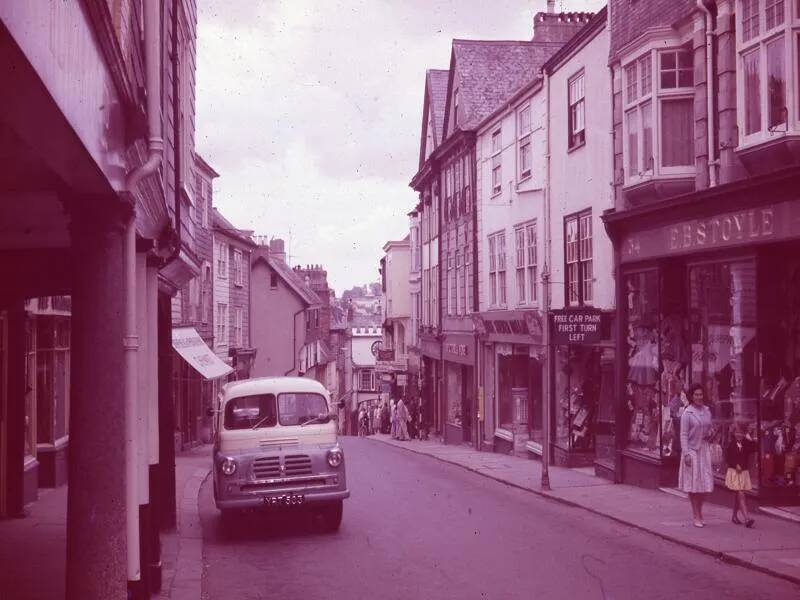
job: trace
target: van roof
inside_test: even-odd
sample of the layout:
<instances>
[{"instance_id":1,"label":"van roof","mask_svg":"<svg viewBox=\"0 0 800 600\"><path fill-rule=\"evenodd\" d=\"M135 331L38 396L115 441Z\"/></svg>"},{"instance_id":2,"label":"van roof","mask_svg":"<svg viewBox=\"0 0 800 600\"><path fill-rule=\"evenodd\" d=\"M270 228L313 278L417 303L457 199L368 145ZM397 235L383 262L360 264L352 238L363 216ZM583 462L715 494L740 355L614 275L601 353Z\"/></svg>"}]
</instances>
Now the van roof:
<instances>
[{"instance_id":1,"label":"van roof","mask_svg":"<svg viewBox=\"0 0 800 600\"><path fill-rule=\"evenodd\" d=\"M319 393L327 396L327 390L322 384L315 380L302 377L263 377L230 382L224 385L222 390L226 398L265 393L293 392L298 393Z\"/></svg>"}]
</instances>

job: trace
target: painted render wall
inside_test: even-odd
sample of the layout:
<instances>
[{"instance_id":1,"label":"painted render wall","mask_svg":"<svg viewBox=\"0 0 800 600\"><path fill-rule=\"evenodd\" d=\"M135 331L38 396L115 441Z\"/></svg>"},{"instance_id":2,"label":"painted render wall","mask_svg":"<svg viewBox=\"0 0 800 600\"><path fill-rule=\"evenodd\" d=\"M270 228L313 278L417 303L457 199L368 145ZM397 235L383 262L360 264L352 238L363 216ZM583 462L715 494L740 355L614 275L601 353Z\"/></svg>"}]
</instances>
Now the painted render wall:
<instances>
[{"instance_id":1,"label":"painted render wall","mask_svg":"<svg viewBox=\"0 0 800 600\"><path fill-rule=\"evenodd\" d=\"M613 147L610 133L612 129L611 106L611 85L608 64L609 34L606 26L556 70L550 78L550 116L552 252L551 278L552 284L552 308L563 308L565 297L564 217L588 208L592 209L594 292L592 306L608 309L615 307L614 292L613 249L600 217L606 209L613 207L612 174ZM568 80L582 70L585 74L585 145L568 150Z\"/></svg>"},{"instance_id":2,"label":"painted render wall","mask_svg":"<svg viewBox=\"0 0 800 600\"><path fill-rule=\"evenodd\" d=\"M411 299L409 289L410 257L410 249L409 242L393 242L389 247L386 257L386 283L387 287L385 301L385 313L388 318L411 317Z\"/></svg>"},{"instance_id":3,"label":"painted render wall","mask_svg":"<svg viewBox=\"0 0 800 600\"><path fill-rule=\"evenodd\" d=\"M305 342L305 305L279 276L276 288L271 288L270 281L271 269L264 260L254 258L251 263L251 316L250 329L252 346L257 350L251 377L297 375L299 365L298 350Z\"/></svg>"},{"instance_id":4,"label":"painted render wall","mask_svg":"<svg viewBox=\"0 0 800 600\"><path fill-rule=\"evenodd\" d=\"M543 217L545 172L545 148L546 96L543 90L525 96L509 110L478 131L476 148L478 204L477 212L479 310L529 308L537 307L539 302L520 304L515 280L514 226L536 220L537 230L538 267L540 274L543 260L544 221ZM488 236L505 230L506 240L506 253L507 303L504 307L490 306L489 249ZM531 137L532 157L531 176L521 182L519 176L519 145L518 118L519 110L527 104L531 107ZM502 188L500 194L492 195L492 134L500 126L502 141ZM541 299L541 284L538 284L537 299Z\"/></svg>"}]
</instances>

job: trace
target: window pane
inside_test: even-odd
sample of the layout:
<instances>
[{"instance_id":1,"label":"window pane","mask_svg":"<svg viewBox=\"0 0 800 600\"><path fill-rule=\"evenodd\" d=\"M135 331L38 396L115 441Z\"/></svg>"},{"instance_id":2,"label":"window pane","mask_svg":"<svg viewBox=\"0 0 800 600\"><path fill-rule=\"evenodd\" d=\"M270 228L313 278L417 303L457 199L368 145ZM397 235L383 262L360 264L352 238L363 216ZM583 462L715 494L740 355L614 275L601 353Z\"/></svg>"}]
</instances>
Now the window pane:
<instances>
[{"instance_id":1,"label":"window pane","mask_svg":"<svg viewBox=\"0 0 800 600\"><path fill-rule=\"evenodd\" d=\"M766 8L766 29L767 31L784 23L784 0L766 0L765 6Z\"/></svg>"},{"instance_id":2,"label":"window pane","mask_svg":"<svg viewBox=\"0 0 800 600\"><path fill-rule=\"evenodd\" d=\"M680 99L676 100L662 100L661 111L662 163L664 167L681 166L693 166L693 148L692 144L693 136L693 104L692 99Z\"/></svg>"},{"instance_id":3,"label":"window pane","mask_svg":"<svg viewBox=\"0 0 800 600\"><path fill-rule=\"evenodd\" d=\"M627 163L629 176L634 176L640 173L638 151L638 111L635 109L626 113L627 139L627 143L628 159Z\"/></svg>"},{"instance_id":4,"label":"window pane","mask_svg":"<svg viewBox=\"0 0 800 600\"><path fill-rule=\"evenodd\" d=\"M748 135L757 132L761 130L760 82L759 63L759 50L757 49L743 55L744 86L745 102L745 133Z\"/></svg>"},{"instance_id":5,"label":"window pane","mask_svg":"<svg viewBox=\"0 0 800 600\"><path fill-rule=\"evenodd\" d=\"M649 102L642 105L641 110L642 132L642 162L644 171L653 171L653 157L652 134L652 104Z\"/></svg>"},{"instance_id":6,"label":"window pane","mask_svg":"<svg viewBox=\"0 0 800 600\"><path fill-rule=\"evenodd\" d=\"M652 66L650 54L638 60L641 82L641 95L645 96L651 92L652 88Z\"/></svg>"},{"instance_id":7,"label":"window pane","mask_svg":"<svg viewBox=\"0 0 800 600\"><path fill-rule=\"evenodd\" d=\"M515 229L516 251L516 266L521 267L525 265L525 233L524 229Z\"/></svg>"},{"instance_id":8,"label":"window pane","mask_svg":"<svg viewBox=\"0 0 800 600\"><path fill-rule=\"evenodd\" d=\"M786 86L784 65L785 55L784 38L780 37L766 45L768 100L768 127L774 127L786 122L787 115L785 110L786 102Z\"/></svg>"},{"instance_id":9,"label":"window pane","mask_svg":"<svg viewBox=\"0 0 800 600\"><path fill-rule=\"evenodd\" d=\"M634 62L626 67L625 71L626 75L626 98L628 102L636 100L637 96L637 64Z\"/></svg>"},{"instance_id":10,"label":"window pane","mask_svg":"<svg viewBox=\"0 0 800 600\"><path fill-rule=\"evenodd\" d=\"M677 87L677 79L675 71L661 71L661 87L664 89L669 89Z\"/></svg>"},{"instance_id":11,"label":"window pane","mask_svg":"<svg viewBox=\"0 0 800 600\"><path fill-rule=\"evenodd\" d=\"M518 299L519 303L524 303L526 300L525 270L526 269L521 268L516 271L517 290L518 292Z\"/></svg>"},{"instance_id":12,"label":"window pane","mask_svg":"<svg viewBox=\"0 0 800 600\"><path fill-rule=\"evenodd\" d=\"M759 0L742 0L741 5L742 38L745 42L759 35Z\"/></svg>"},{"instance_id":13,"label":"window pane","mask_svg":"<svg viewBox=\"0 0 800 600\"><path fill-rule=\"evenodd\" d=\"M676 67L676 56L674 52L665 52L661 54L661 70L674 70Z\"/></svg>"}]
</instances>

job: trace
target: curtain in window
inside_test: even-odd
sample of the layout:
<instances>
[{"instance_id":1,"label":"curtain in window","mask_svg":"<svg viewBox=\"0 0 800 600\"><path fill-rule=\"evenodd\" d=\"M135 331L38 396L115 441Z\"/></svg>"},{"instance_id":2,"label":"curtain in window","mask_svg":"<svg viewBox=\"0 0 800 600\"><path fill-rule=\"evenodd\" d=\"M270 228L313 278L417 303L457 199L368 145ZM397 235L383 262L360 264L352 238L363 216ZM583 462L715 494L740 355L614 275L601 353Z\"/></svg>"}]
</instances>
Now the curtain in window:
<instances>
[{"instance_id":1,"label":"curtain in window","mask_svg":"<svg viewBox=\"0 0 800 600\"><path fill-rule=\"evenodd\" d=\"M653 148L652 125L652 105L649 101L641 106L642 138L642 159L643 171L653 171Z\"/></svg>"},{"instance_id":2,"label":"curtain in window","mask_svg":"<svg viewBox=\"0 0 800 600\"><path fill-rule=\"evenodd\" d=\"M638 113L636 108L626 113L628 145L628 171L631 176L637 175L640 171L638 153Z\"/></svg>"},{"instance_id":3,"label":"curtain in window","mask_svg":"<svg viewBox=\"0 0 800 600\"><path fill-rule=\"evenodd\" d=\"M745 111L745 134L748 135L760 131L761 125L760 86L759 59L759 49L747 53L742 56L744 79Z\"/></svg>"},{"instance_id":4,"label":"curtain in window","mask_svg":"<svg viewBox=\"0 0 800 600\"><path fill-rule=\"evenodd\" d=\"M787 116L786 109L785 50L784 38L782 36L767 44L766 48L767 68L768 118L768 126L773 127L786 123Z\"/></svg>"},{"instance_id":5,"label":"curtain in window","mask_svg":"<svg viewBox=\"0 0 800 600\"><path fill-rule=\"evenodd\" d=\"M662 121L661 125L662 143L662 163L664 167L681 166L691 166L693 162L693 99L666 100L662 101L661 112Z\"/></svg>"}]
</instances>

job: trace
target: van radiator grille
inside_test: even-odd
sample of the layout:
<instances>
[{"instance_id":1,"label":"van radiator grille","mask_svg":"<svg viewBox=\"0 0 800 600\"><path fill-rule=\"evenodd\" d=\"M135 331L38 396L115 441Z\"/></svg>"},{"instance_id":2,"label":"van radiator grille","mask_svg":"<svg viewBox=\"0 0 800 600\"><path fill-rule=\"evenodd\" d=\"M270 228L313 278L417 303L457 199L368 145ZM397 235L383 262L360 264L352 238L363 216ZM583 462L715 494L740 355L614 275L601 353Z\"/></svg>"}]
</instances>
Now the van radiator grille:
<instances>
[{"instance_id":1,"label":"van radiator grille","mask_svg":"<svg viewBox=\"0 0 800 600\"><path fill-rule=\"evenodd\" d=\"M287 455L284 458L285 470L286 476L304 475L308 475L312 474L312 463L310 457L306 455Z\"/></svg>"},{"instance_id":2,"label":"van radiator grille","mask_svg":"<svg viewBox=\"0 0 800 600\"><path fill-rule=\"evenodd\" d=\"M279 457L275 456L276 457L257 458L253 463L253 471L256 479L263 479L279 477L281 475L280 470Z\"/></svg>"}]
</instances>

